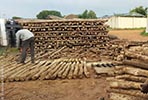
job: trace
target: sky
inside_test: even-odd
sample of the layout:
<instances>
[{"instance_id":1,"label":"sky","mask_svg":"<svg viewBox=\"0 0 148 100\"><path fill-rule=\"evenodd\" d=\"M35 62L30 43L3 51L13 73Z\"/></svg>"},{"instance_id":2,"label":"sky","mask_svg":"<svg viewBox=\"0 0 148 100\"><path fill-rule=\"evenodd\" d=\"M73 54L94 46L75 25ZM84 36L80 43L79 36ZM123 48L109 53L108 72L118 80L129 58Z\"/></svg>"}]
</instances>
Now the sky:
<instances>
[{"instance_id":1,"label":"sky","mask_svg":"<svg viewBox=\"0 0 148 100\"><path fill-rule=\"evenodd\" d=\"M84 12L84 10L92 10L96 12L97 17L101 17L105 15L111 15L119 13L127 13L132 9L138 6L141 6L148 7L148 0L0 0L0 18L12 18L13 16L17 16L25 18L36 18L36 16L40 11L45 10L55 10L60 11L62 15L73 14L80 14Z\"/></svg>"}]
</instances>

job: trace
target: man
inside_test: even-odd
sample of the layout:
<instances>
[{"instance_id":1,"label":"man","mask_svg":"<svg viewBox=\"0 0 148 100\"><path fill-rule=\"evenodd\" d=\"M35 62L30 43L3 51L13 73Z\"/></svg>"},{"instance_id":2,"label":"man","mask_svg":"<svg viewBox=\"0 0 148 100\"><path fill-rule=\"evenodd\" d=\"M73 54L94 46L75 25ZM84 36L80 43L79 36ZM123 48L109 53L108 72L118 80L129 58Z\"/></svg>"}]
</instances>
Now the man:
<instances>
[{"instance_id":1,"label":"man","mask_svg":"<svg viewBox=\"0 0 148 100\"><path fill-rule=\"evenodd\" d=\"M34 34L33 33L26 29L23 29L19 30L16 34L16 45L19 50L22 49L21 54L21 58L20 56L21 60L19 63L25 64L26 57L27 53L27 49L30 48L31 58L31 62L34 63ZM21 46L20 44L21 41Z\"/></svg>"}]
</instances>

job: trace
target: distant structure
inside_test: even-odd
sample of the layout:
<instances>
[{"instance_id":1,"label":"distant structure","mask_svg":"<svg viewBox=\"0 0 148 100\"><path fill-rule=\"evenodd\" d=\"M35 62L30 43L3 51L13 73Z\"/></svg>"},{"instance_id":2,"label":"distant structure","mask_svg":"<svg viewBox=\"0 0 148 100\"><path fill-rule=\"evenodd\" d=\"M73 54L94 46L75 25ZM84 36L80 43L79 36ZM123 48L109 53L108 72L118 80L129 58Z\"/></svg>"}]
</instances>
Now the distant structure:
<instances>
[{"instance_id":1,"label":"distant structure","mask_svg":"<svg viewBox=\"0 0 148 100\"><path fill-rule=\"evenodd\" d=\"M56 16L52 15L48 15L47 19L52 20L63 20L63 18Z\"/></svg>"},{"instance_id":2,"label":"distant structure","mask_svg":"<svg viewBox=\"0 0 148 100\"><path fill-rule=\"evenodd\" d=\"M67 15L63 18L68 19L78 19L78 15L72 14L68 14L70 15Z\"/></svg>"},{"instance_id":3,"label":"distant structure","mask_svg":"<svg viewBox=\"0 0 148 100\"><path fill-rule=\"evenodd\" d=\"M108 17L108 21L107 24L112 28L122 28L120 29L127 28L141 28L146 27L147 23L147 18L140 14L136 13L131 13L133 14L129 13L124 13L126 14L115 14L112 16Z\"/></svg>"}]
</instances>

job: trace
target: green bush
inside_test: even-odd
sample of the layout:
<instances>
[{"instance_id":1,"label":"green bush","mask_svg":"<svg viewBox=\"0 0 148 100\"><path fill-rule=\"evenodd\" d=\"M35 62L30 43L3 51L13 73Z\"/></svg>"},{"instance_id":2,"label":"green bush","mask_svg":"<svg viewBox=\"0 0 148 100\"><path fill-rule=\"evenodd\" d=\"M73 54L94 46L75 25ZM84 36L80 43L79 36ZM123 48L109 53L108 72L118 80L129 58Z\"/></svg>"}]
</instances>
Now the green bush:
<instances>
[{"instance_id":1,"label":"green bush","mask_svg":"<svg viewBox=\"0 0 148 100\"><path fill-rule=\"evenodd\" d=\"M148 36L148 33L145 32L145 29L141 34L141 35L146 36Z\"/></svg>"}]
</instances>

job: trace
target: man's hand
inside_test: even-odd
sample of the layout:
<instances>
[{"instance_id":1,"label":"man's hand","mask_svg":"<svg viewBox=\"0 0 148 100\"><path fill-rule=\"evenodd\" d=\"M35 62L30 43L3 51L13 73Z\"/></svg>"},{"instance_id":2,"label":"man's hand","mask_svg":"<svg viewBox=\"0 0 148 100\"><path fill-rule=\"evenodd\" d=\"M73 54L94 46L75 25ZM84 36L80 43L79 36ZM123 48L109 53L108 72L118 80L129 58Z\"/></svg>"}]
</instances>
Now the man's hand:
<instances>
[{"instance_id":1,"label":"man's hand","mask_svg":"<svg viewBox=\"0 0 148 100\"><path fill-rule=\"evenodd\" d=\"M140 85L141 89L141 92L146 93L148 93L148 84L145 83Z\"/></svg>"}]
</instances>

